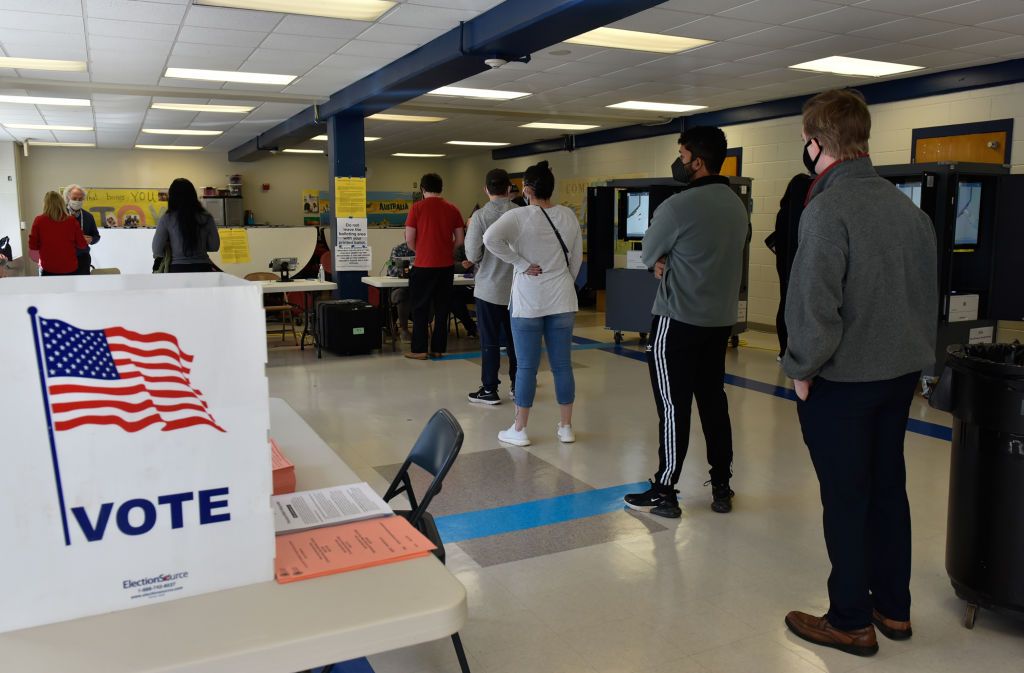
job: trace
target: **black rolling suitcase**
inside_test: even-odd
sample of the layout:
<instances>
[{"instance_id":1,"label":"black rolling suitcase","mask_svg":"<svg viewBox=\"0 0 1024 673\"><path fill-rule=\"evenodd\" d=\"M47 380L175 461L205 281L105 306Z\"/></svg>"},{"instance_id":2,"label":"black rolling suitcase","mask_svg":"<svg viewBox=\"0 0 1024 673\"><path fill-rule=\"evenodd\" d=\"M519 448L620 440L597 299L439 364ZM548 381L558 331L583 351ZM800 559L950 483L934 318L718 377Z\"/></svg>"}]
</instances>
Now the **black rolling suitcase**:
<instances>
[{"instance_id":1,"label":"black rolling suitcase","mask_svg":"<svg viewBox=\"0 0 1024 673\"><path fill-rule=\"evenodd\" d=\"M318 343L320 348L339 355L367 354L376 349L380 349L382 341L378 310L370 304L361 300L334 300L320 302L317 306Z\"/></svg>"}]
</instances>

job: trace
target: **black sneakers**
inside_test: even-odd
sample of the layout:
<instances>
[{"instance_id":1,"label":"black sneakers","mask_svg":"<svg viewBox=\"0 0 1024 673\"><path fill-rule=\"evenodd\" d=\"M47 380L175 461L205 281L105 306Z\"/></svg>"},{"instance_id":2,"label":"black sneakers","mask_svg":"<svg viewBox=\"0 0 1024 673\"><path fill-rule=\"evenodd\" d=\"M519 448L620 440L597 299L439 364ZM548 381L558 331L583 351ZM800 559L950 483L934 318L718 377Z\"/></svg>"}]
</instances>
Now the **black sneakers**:
<instances>
[{"instance_id":1,"label":"black sneakers","mask_svg":"<svg viewBox=\"0 0 1024 673\"><path fill-rule=\"evenodd\" d=\"M634 510L649 513L667 518L680 518L681 512L676 495L678 490L648 481L651 485L648 490L642 493L628 494L623 498L627 507Z\"/></svg>"},{"instance_id":2,"label":"black sneakers","mask_svg":"<svg viewBox=\"0 0 1024 673\"><path fill-rule=\"evenodd\" d=\"M732 499L736 494L730 487L727 481L722 483L711 483L712 487L713 501L711 506L712 510L718 513L729 513L732 509Z\"/></svg>"},{"instance_id":3,"label":"black sneakers","mask_svg":"<svg viewBox=\"0 0 1024 673\"><path fill-rule=\"evenodd\" d=\"M469 393L467 397L470 403L474 403L490 405L497 405L501 404L501 400L496 390L488 390L481 386L478 391Z\"/></svg>"}]
</instances>

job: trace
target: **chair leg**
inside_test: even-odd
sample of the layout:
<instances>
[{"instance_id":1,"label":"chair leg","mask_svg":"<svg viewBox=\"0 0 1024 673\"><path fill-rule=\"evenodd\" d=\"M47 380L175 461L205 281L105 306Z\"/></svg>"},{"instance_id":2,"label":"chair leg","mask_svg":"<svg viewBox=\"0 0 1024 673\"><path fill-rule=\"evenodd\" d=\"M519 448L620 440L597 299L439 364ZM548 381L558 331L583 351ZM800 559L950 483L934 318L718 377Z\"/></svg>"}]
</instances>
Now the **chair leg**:
<instances>
[{"instance_id":1,"label":"chair leg","mask_svg":"<svg viewBox=\"0 0 1024 673\"><path fill-rule=\"evenodd\" d=\"M291 329L293 340L294 346L299 344L297 331L296 330L294 314L290 311L287 313L289 322Z\"/></svg>"},{"instance_id":2,"label":"chair leg","mask_svg":"<svg viewBox=\"0 0 1024 673\"><path fill-rule=\"evenodd\" d=\"M465 653L462 644L460 637L458 633L455 633L451 636L460 666L461 673L471 673Z\"/></svg>"}]
</instances>

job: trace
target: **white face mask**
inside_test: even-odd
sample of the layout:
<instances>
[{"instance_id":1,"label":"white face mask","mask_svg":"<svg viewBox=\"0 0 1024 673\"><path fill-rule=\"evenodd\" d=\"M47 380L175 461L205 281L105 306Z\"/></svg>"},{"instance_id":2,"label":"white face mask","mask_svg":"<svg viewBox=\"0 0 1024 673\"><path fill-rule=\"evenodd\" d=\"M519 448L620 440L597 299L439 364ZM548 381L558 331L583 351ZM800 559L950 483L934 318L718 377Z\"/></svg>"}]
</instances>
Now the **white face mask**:
<instances>
[{"instance_id":1,"label":"white face mask","mask_svg":"<svg viewBox=\"0 0 1024 673\"><path fill-rule=\"evenodd\" d=\"M83 200L68 200L68 204L71 210L76 211L81 210L83 204Z\"/></svg>"}]
</instances>

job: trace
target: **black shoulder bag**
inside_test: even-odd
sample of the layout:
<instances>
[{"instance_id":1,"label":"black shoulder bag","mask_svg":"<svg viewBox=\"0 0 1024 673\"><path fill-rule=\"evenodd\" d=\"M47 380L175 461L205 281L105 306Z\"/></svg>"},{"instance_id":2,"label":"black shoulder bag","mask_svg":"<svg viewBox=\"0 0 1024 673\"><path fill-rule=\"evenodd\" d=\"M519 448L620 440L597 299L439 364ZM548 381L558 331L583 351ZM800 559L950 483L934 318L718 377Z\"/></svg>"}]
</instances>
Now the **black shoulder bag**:
<instances>
[{"instance_id":1,"label":"black shoulder bag","mask_svg":"<svg viewBox=\"0 0 1024 673\"><path fill-rule=\"evenodd\" d=\"M566 264L567 270L571 273L569 262L569 256L568 249L562 237L543 207L537 206L541 210L555 234L562 249Z\"/></svg>"}]
</instances>

